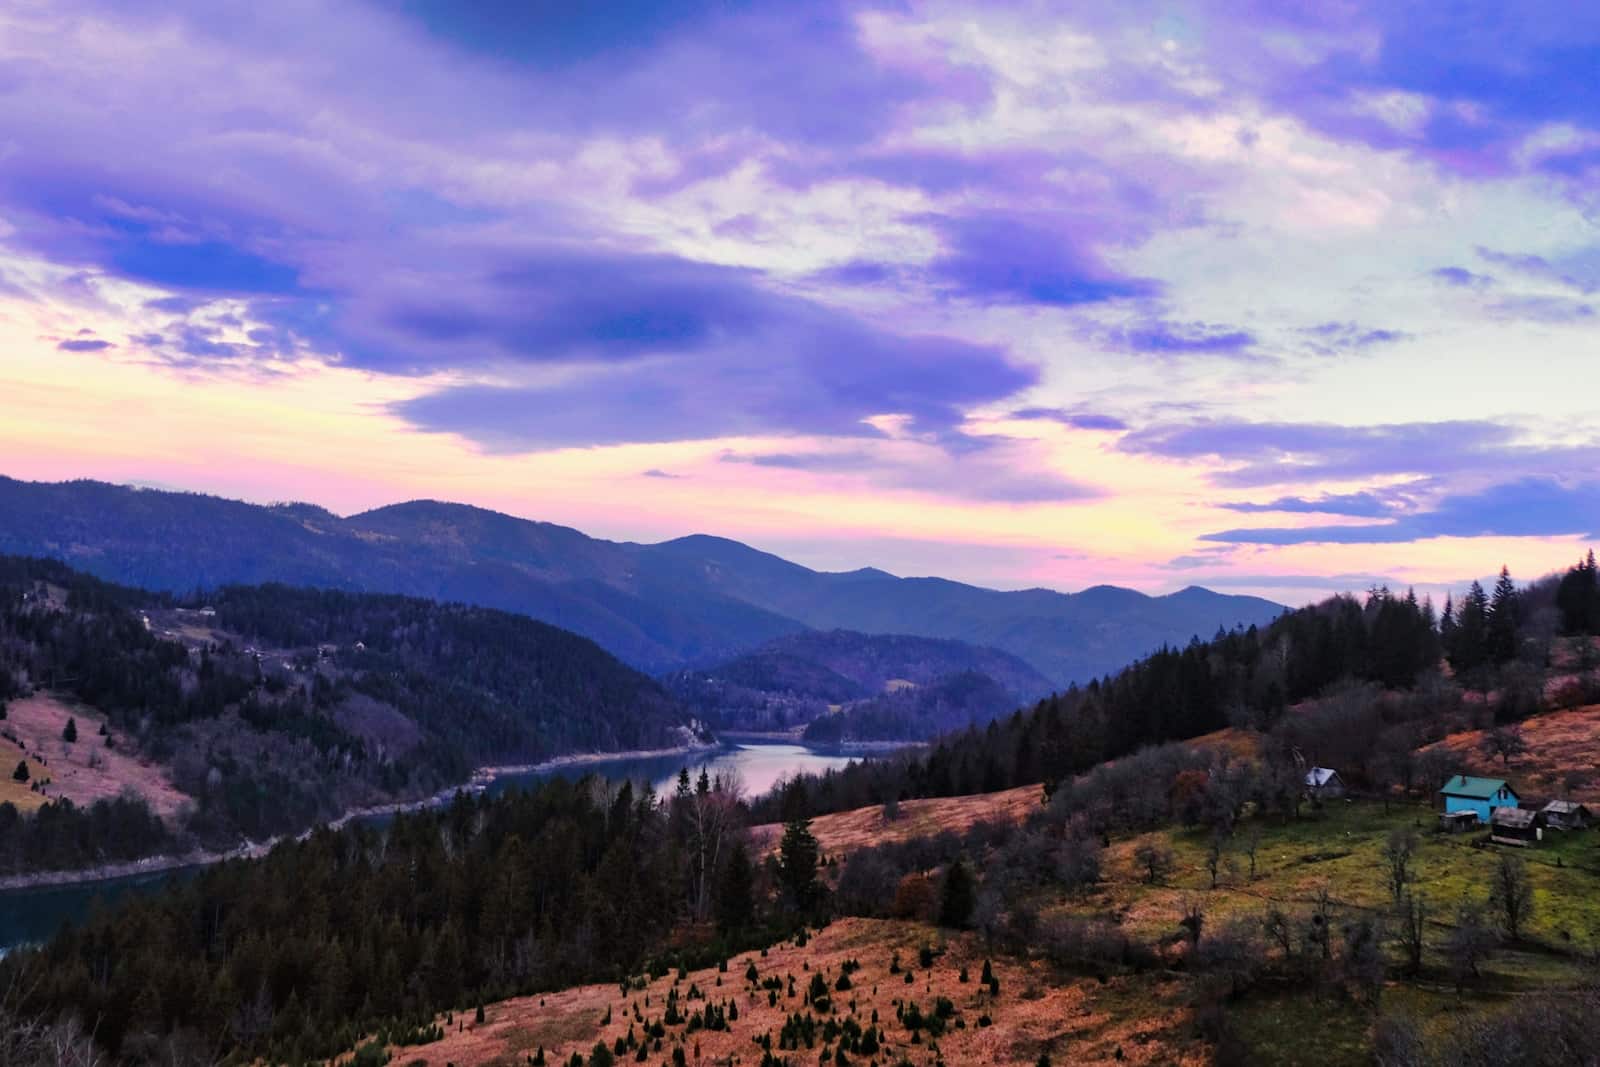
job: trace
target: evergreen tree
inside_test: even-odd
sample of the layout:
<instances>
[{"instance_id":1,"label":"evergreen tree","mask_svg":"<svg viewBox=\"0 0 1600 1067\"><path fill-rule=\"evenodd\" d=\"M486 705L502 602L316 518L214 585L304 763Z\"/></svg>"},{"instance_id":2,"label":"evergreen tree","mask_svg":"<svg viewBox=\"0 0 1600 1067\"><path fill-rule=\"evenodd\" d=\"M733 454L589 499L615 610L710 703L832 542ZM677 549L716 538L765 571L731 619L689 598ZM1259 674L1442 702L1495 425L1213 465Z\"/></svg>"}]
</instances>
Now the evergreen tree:
<instances>
[{"instance_id":1,"label":"evergreen tree","mask_svg":"<svg viewBox=\"0 0 1600 1067\"><path fill-rule=\"evenodd\" d=\"M1458 610L1452 645L1448 651L1451 664L1459 674L1471 671L1487 663L1489 600L1480 583L1474 581Z\"/></svg>"},{"instance_id":2,"label":"evergreen tree","mask_svg":"<svg viewBox=\"0 0 1600 1067\"><path fill-rule=\"evenodd\" d=\"M1563 633L1588 635L1600 632L1600 572L1592 548L1583 560L1564 575L1559 584L1556 597Z\"/></svg>"},{"instance_id":3,"label":"evergreen tree","mask_svg":"<svg viewBox=\"0 0 1600 1067\"><path fill-rule=\"evenodd\" d=\"M942 927L962 928L968 925L975 907L976 898L973 880L963 859L959 857L950 864L942 883L939 922Z\"/></svg>"},{"instance_id":4,"label":"evergreen tree","mask_svg":"<svg viewBox=\"0 0 1600 1067\"><path fill-rule=\"evenodd\" d=\"M787 823L780 844L780 880L791 906L801 913L808 913L820 900L821 888L817 876L820 848L810 829L810 819L797 817Z\"/></svg>"},{"instance_id":5,"label":"evergreen tree","mask_svg":"<svg viewBox=\"0 0 1600 1067\"><path fill-rule=\"evenodd\" d=\"M754 889L754 871L745 847L741 843L734 848L725 865L717 895L717 921L719 930L728 935L750 929L754 922L755 914Z\"/></svg>"},{"instance_id":6,"label":"evergreen tree","mask_svg":"<svg viewBox=\"0 0 1600 1067\"><path fill-rule=\"evenodd\" d=\"M1507 568L1503 566L1495 586L1487 615L1486 640L1486 651L1489 661L1497 663L1505 663L1515 658L1519 647L1520 607L1518 593Z\"/></svg>"},{"instance_id":7,"label":"evergreen tree","mask_svg":"<svg viewBox=\"0 0 1600 1067\"><path fill-rule=\"evenodd\" d=\"M62 732L62 740L68 743L75 743L78 739L78 730L76 724L75 718L70 716Z\"/></svg>"},{"instance_id":8,"label":"evergreen tree","mask_svg":"<svg viewBox=\"0 0 1600 1067\"><path fill-rule=\"evenodd\" d=\"M25 759L19 762L12 776L14 781L21 782L27 782L30 776L26 761Z\"/></svg>"}]
</instances>

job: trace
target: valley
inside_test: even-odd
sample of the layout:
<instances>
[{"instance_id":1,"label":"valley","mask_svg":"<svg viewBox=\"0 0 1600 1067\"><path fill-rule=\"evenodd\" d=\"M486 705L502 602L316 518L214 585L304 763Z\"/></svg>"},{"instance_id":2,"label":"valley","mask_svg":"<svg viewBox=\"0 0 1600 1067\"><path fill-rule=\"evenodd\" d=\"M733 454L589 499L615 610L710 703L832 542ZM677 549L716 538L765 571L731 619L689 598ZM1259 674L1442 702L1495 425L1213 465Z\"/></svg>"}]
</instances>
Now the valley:
<instances>
[{"instance_id":1,"label":"valley","mask_svg":"<svg viewBox=\"0 0 1600 1067\"><path fill-rule=\"evenodd\" d=\"M20 879L68 866L138 872L107 886L116 908L87 910L75 889L0 895L30 910L0 964L0 980L36 982L26 1009L47 1017L92 1010L107 1048L143 1060L158 1041L215 1042L271 1061L482 1065L728 1062L1074 1062L1359 1064L1395 1047L1425 1065L1514 1027L1525 1041L1562 1042L1579 1022L1600 955L1600 838L1545 822L1548 802L1586 800L1600 686L1587 600L1574 599L1570 574L1468 595L1459 614L1379 588L1147 655L1107 678L1040 696L1044 677L1010 653L956 642L843 631L790 634L720 664L652 681L585 640L515 615L401 597L277 586L227 587L185 599L104 584L50 561L2 559L9 587L0 639L11 744L38 756L37 806L0 805L0 852ZM1517 822L1469 827L1437 817L1442 785L1474 774L1515 783ZM204 847L239 857L155 884L139 860ZM989 704L917 705L911 697L979 677L1008 695ZM932 740L868 758L875 720ZM792 740L839 721L853 745L814 750ZM728 727L782 727L767 741L716 739ZM75 920L39 948L40 923ZM1530 1012L1550 1022L1530 1038Z\"/></svg>"}]
</instances>

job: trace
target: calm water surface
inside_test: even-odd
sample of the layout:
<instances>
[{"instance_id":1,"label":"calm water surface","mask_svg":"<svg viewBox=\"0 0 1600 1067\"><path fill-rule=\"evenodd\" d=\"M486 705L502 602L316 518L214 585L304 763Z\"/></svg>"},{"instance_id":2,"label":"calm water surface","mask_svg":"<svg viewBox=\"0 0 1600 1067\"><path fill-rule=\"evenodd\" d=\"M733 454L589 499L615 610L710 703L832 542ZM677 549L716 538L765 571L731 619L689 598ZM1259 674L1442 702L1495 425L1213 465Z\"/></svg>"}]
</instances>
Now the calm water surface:
<instances>
[{"instance_id":1,"label":"calm water surface","mask_svg":"<svg viewBox=\"0 0 1600 1067\"><path fill-rule=\"evenodd\" d=\"M742 778L746 797L768 792L779 779L803 772L817 773L865 758L863 753L811 747L793 743L739 742L700 752L657 757L602 760L504 776L491 781L485 790L492 795L557 777L575 780L589 773L617 780L650 781L660 793L672 791L680 768L687 766L695 777L703 766L714 775L736 769ZM64 922L82 920L97 903L110 904L130 894L155 892L171 878L192 878L199 868L137 875L84 884L0 892L0 954L17 945L39 942L53 935ZM385 821L383 817L373 817L372 822Z\"/></svg>"}]
</instances>

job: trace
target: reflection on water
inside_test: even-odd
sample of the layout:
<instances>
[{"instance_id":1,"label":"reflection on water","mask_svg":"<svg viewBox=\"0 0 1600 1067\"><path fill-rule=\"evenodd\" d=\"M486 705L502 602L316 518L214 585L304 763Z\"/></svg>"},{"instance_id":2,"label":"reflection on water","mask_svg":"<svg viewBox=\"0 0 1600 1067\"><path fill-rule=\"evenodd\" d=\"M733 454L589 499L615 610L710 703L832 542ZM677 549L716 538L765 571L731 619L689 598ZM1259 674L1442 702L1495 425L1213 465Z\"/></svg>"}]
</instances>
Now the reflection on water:
<instances>
[{"instance_id":1,"label":"reflection on water","mask_svg":"<svg viewBox=\"0 0 1600 1067\"><path fill-rule=\"evenodd\" d=\"M688 767L693 778L704 768L714 775L738 772L748 798L768 792L779 780L800 773L819 773L864 758L860 753L848 754L796 744L762 742L734 744L692 753L643 758L607 760L573 764L496 778L487 788L491 794L522 787L557 776L573 780L590 773L616 780L650 781L660 793L673 790L680 768Z\"/></svg>"}]
</instances>

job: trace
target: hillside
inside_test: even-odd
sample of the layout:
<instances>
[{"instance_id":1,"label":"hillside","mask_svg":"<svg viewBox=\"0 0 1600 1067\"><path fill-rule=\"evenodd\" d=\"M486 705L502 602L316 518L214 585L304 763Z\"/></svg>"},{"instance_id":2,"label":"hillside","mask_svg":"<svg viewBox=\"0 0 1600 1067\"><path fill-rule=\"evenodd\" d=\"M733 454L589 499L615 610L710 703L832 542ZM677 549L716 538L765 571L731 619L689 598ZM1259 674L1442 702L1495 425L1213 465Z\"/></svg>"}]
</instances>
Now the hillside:
<instances>
[{"instance_id":1,"label":"hillside","mask_svg":"<svg viewBox=\"0 0 1600 1067\"><path fill-rule=\"evenodd\" d=\"M1047 963L987 955L976 935L944 931L922 922L852 918L837 920L801 944L793 940L729 959L725 973L714 967L662 975L623 995L615 984L581 986L546 995L517 998L489 1005L481 1024L464 1014L437 1017L444 1038L422 1046L393 1048L395 1063L423 1053L426 1063L476 1067L529 1062L542 1048L547 1064L567 1064L574 1053L589 1059L597 1041L612 1050L621 1041L628 1062L627 1035L642 1029L633 1009L680 999L689 1013L701 1007L700 991L710 1004L737 1004L737 1017L724 1029L695 1029L680 1036L668 1029L669 1040L685 1049L688 1064L740 1063L766 1037L780 1056L787 1023L812 1007L802 998L813 974L832 987L848 972L849 991L835 994L835 1006L821 1015L810 1042L797 1036L798 1047L781 1062L815 1063L816 1049L836 1043L849 1064L878 1062L847 1034L873 1029L872 1046L887 1063L916 1062L935 1044L946 1063L1034 1067L1043 1052L1062 1064L1201 1065L1211 1062L1209 1046L1195 1034L1180 982L1063 980ZM901 1002L917 1002L930 1013L943 998L951 1014L938 1022L938 1036L897 1019ZM771 1004L759 983L771 977L793 978L796 985ZM1004 994L995 996L975 980L988 960ZM940 953L926 968L917 965L920 949L932 945ZM846 1038L824 1040L830 1025Z\"/></svg>"},{"instance_id":2,"label":"hillside","mask_svg":"<svg viewBox=\"0 0 1600 1067\"><path fill-rule=\"evenodd\" d=\"M1020 658L998 650L974 647L961 642L901 635L873 635L836 630L803 632L778 638L754 651L714 667L668 675L663 684L696 712L723 729L768 731L833 725L831 736L811 738L831 742L841 740L921 739L977 721L984 722L1049 693L1051 683ZM892 719L883 711L859 722L868 729L850 730L845 727L856 722L856 712L887 704L895 710Z\"/></svg>"},{"instance_id":3,"label":"hillside","mask_svg":"<svg viewBox=\"0 0 1600 1067\"><path fill-rule=\"evenodd\" d=\"M693 738L696 727L686 710L655 684L583 638L515 614L409 598L271 586L231 586L192 603L98 581L51 561L0 557L0 754L25 751L33 762L21 808L52 800L51 820L0 825L0 867L13 870L92 864L108 826L95 829L96 805L130 793L166 826L150 847L201 844L216 847L298 830L358 806L426 797L488 763L527 763L569 753L670 747ZM73 811L92 821L73 828Z\"/></svg>"},{"instance_id":4,"label":"hillside","mask_svg":"<svg viewBox=\"0 0 1600 1067\"><path fill-rule=\"evenodd\" d=\"M1102 585L1074 595L1042 590L1000 592L937 578L902 578L874 569L843 573L821 573L721 537L693 536L651 545L599 540L569 528L449 503L415 500L344 518L306 503L264 507L207 496L123 487L94 482L30 483L0 477L0 553L55 557L110 581L168 592L270 582L451 600L523 613L590 638L633 666L654 673L717 663L805 627L951 639L1011 652L1059 686L1103 675L1154 649L1234 626L1265 623L1283 609L1267 601L1192 588L1160 598Z\"/></svg>"}]
</instances>

